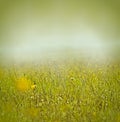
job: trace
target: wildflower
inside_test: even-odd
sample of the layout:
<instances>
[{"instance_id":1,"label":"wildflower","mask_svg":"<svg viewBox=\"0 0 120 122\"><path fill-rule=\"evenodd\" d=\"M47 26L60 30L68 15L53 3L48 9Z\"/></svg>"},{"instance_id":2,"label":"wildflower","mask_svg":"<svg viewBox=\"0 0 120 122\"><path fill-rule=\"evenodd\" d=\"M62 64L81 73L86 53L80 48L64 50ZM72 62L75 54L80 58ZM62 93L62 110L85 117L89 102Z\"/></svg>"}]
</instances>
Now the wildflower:
<instances>
[{"instance_id":1,"label":"wildflower","mask_svg":"<svg viewBox=\"0 0 120 122\"><path fill-rule=\"evenodd\" d=\"M17 89L24 92L25 91L29 90L31 85L31 81L23 77L24 78L21 78L16 81L16 85Z\"/></svg>"},{"instance_id":2,"label":"wildflower","mask_svg":"<svg viewBox=\"0 0 120 122\"><path fill-rule=\"evenodd\" d=\"M36 85L34 83L32 86L31 84L31 89L33 89L33 91L36 87Z\"/></svg>"}]
</instances>

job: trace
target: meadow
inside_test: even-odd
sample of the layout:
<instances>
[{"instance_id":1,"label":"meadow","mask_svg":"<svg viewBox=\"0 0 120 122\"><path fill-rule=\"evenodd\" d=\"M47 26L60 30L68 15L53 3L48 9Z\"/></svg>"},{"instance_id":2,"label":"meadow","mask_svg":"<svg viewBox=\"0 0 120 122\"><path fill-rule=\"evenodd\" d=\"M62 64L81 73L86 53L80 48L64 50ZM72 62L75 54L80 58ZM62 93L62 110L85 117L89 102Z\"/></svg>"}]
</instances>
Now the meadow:
<instances>
[{"instance_id":1,"label":"meadow","mask_svg":"<svg viewBox=\"0 0 120 122\"><path fill-rule=\"evenodd\" d=\"M92 63L79 60L66 60L62 61L47 61L43 63L23 63L19 64L1 65L0 68L0 122L120 122L120 65L118 62L102 63Z\"/></svg>"}]
</instances>

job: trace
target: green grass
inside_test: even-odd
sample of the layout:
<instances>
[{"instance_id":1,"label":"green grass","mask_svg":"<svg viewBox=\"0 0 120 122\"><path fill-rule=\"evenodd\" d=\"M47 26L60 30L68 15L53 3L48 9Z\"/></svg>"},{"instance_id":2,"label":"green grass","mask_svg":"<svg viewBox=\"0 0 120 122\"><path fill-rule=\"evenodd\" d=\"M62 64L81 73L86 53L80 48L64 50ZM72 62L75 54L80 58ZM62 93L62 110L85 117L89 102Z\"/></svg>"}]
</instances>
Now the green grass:
<instances>
[{"instance_id":1,"label":"green grass","mask_svg":"<svg viewBox=\"0 0 120 122\"><path fill-rule=\"evenodd\" d=\"M39 65L35 64L26 64L5 66L1 66L0 71L0 122L120 122L120 64L118 63L102 64L98 64L86 63L78 61L68 61L62 62L52 62ZM24 91L18 90L15 84L18 78L25 78L31 81L32 84L36 84L35 90L30 88Z\"/></svg>"}]
</instances>

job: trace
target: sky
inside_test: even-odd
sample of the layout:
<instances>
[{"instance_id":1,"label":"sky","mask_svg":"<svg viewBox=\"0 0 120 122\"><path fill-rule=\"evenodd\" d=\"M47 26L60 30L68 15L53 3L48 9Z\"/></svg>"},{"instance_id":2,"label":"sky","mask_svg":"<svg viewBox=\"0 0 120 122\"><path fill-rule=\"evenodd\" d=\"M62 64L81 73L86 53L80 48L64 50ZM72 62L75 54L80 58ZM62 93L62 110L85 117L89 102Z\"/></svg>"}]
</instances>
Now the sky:
<instances>
[{"instance_id":1,"label":"sky","mask_svg":"<svg viewBox=\"0 0 120 122\"><path fill-rule=\"evenodd\" d=\"M119 0L100 0L102 1L96 0L48 0L10 0L12 1L6 0L0 0L0 56L4 59L3 57L7 57L8 59L19 60L29 60L29 58L38 58L50 56L54 57L65 53L74 52L75 56L82 54L87 56L97 58L96 56L105 57L118 54L120 47L120 6L119 8L120 3Z\"/></svg>"}]
</instances>

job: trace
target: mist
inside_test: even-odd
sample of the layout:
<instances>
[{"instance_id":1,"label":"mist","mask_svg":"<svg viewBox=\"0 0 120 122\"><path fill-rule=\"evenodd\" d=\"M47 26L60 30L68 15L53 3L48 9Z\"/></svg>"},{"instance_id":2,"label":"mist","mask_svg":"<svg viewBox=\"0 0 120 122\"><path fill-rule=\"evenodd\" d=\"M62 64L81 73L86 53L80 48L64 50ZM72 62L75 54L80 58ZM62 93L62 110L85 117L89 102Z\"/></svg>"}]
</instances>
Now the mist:
<instances>
[{"instance_id":1,"label":"mist","mask_svg":"<svg viewBox=\"0 0 120 122\"><path fill-rule=\"evenodd\" d=\"M1 0L0 3L1 8L0 11L0 33L1 31L0 38L0 54L2 59L13 60L17 61L34 59L35 60L41 59L47 57L49 58L52 57L56 58L63 55L63 56L70 54L79 57L82 53L82 56L86 57L90 57L93 59L98 58L102 59L109 57L114 59L119 57L118 53L120 48L120 38L119 33L120 23L119 18L120 20L120 16L119 14L120 10L119 8L120 2L116 0L107 2L103 1L93 1L95 0L90 1L64 0L57 0L59 1L54 0L26 1L7 1L9 0L3 1Z\"/></svg>"}]
</instances>

